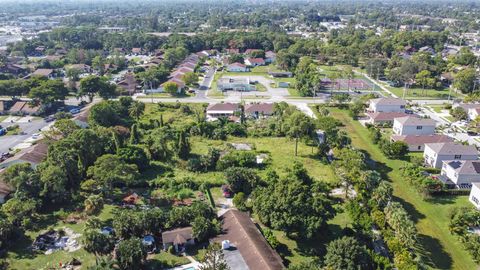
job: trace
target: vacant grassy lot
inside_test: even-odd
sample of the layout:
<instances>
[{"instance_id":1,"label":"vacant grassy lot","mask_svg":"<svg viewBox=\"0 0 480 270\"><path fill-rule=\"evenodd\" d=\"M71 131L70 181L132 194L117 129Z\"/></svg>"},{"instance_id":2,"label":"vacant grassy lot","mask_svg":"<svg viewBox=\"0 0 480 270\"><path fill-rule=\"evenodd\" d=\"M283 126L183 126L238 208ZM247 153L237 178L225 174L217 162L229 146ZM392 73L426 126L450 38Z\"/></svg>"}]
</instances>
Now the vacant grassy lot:
<instances>
[{"instance_id":1,"label":"vacant grassy lot","mask_svg":"<svg viewBox=\"0 0 480 270\"><path fill-rule=\"evenodd\" d=\"M451 235L448 229L449 219L449 214L452 208L459 206L471 206L466 196L439 197L431 199L424 200L419 194L401 175L400 168L406 161L390 160L386 158L376 145L372 144L368 136L367 130L356 121L352 120L346 111L335 109L331 109L332 115L344 124L344 128L352 139L353 146L362 150L375 162L374 168L381 173L392 182L394 189L394 195L397 201L401 202L410 214L416 223L419 232L420 240L424 249L425 257L431 260L427 262L432 268L441 269L477 269L478 267L474 262L469 254L464 250L463 246L455 237Z\"/></svg>"},{"instance_id":2,"label":"vacant grassy lot","mask_svg":"<svg viewBox=\"0 0 480 270\"><path fill-rule=\"evenodd\" d=\"M408 88L405 94L405 98L410 99L448 99L450 93L450 97L453 98L461 97L461 95L453 91L451 91L447 88L439 89L441 90L432 89L412 88ZM392 87L385 84L383 85L398 97L403 97L404 91L404 87Z\"/></svg>"}]
</instances>

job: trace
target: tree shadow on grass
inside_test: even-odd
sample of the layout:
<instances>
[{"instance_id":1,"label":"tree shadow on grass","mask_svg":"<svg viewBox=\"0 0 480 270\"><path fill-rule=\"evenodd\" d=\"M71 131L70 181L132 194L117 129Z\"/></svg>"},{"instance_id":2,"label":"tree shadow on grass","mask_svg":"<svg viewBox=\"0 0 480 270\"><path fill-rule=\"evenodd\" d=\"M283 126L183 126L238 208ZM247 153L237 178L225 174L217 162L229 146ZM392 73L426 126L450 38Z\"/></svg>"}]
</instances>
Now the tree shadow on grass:
<instances>
[{"instance_id":1,"label":"tree shadow on grass","mask_svg":"<svg viewBox=\"0 0 480 270\"><path fill-rule=\"evenodd\" d=\"M365 158L367 165L369 168L369 169L377 171L384 179L388 179L388 173L392 171L392 169L386 165L387 164L375 160L371 158L370 154L366 151L361 149L359 149L365 156Z\"/></svg>"},{"instance_id":2,"label":"tree shadow on grass","mask_svg":"<svg viewBox=\"0 0 480 270\"><path fill-rule=\"evenodd\" d=\"M442 269L452 269L452 259L450 255L446 252L441 244L438 239L433 238L427 235L419 234L419 241L423 247L424 247L428 250L421 250L419 251L423 258L426 264L433 268Z\"/></svg>"},{"instance_id":3,"label":"tree shadow on grass","mask_svg":"<svg viewBox=\"0 0 480 270\"><path fill-rule=\"evenodd\" d=\"M443 195L439 196L435 196L428 198L425 199L425 201L429 203L446 205L447 204L454 204L456 200L456 196L454 195Z\"/></svg>"},{"instance_id":4,"label":"tree shadow on grass","mask_svg":"<svg viewBox=\"0 0 480 270\"><path fill-rule=\"evenodd\" d=\"M398 202L401 203L404 208L411 217L412 221L415 223L416 223L421 219L425 218L425 215L419 212L415 207L415 206L399 197L394 197L393 200Z\"/></svg>"},{"instance_id":5,"label":"tree shadow on grass","mask_svg":"<svg viewBox=\"0 0 480 270\"><path fill-rule=\"evenodd\" d=\"M9 243L11 244L10 250L11 254L11 258L18 260L23 259L33 259L39 254L37 253L31 249L31 246L33 242L29 237L21 233L19 233L19 234L13 243Z\"/></svg>"}]
</instances>

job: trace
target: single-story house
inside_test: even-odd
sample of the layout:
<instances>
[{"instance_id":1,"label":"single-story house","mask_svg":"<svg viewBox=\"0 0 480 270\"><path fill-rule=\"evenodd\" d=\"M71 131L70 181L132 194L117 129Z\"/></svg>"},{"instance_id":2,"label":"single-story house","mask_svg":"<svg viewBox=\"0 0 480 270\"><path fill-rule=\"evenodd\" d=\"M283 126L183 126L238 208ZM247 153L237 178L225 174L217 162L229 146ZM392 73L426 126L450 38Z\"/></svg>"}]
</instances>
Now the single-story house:
<instances>
[{"instance_id":1,"label":"single-story house","mask_svg":"<svg viewBox=\"0 0 480 270\"><path fill-rule=\"evenodd\" d=\"M274 111L274 104L272 103L250 103L252 104L245 105L245 107L244 112L246 117L259 118L261 118L273 115Z\"/></svg>"},{"instance_id":2,"label":"single-story house","mask_svg":"<svg viewBox=\"0 0 480 270\"><path fill-rule=\"evenodd\" d=\"M26 101L17 101L9 110L10 113L13 114L21 114L34 115L38 115L41 111L41 106L33 106Z\"/></svg>"},{"instance_id":3,"label":"single-story house","mask_svg":"<svg viewBox=\"0 0 480 270\"><path fill-rule=\"evenodd\" d=\"M174 82L177 86L177 93L180 93L185 87L185 83L183 81L173 78L160 85L159 91L157 92L164 92L164 90L163 88L166 83ZM147 93L149 93L152 91L150 90L146 90ZM155 88L154 90L156 90Z\"/></svg>"},{"instance_id":4,"label":"single-story house","mask_svg":"<svg viewBox=\"0 0 480 270\"><path fill-rule=\"evenodd\" d=\"M393 132L397 135L430 135L435 133L436 121L432 119L426 118L421 118L414 116L405 116L403 117L398 117L394 119L393 128Z\"/></svg>"},{"instance_id":5,"label":"single-story house","mask_svg":"<svg viewBox=\"0 0 480 270\"><path fill-rule=\"evenodd\" d=\"M469 199L469 200L476 208L480 210L480 183L476 182L474 183L472 183L472 188L470 192Z\"/></svg>"},{"instance_id":6,"label":"single-story house","mask_svg":"<svg viewBox=\"0 0 480 270\"><path fill-rule=\"evenodd\" d=\"M458 143L450 142L444 142L442 143L429 143L425 144L424 156L424 160L425 164L431 167L438 168L442 168L442 162L446 160L478 160L478 152L475 146L469 145L463 145Z\"/></svg>"},{"instance_id":7,"label":"single-story house","mask_svg":"<svg viewBox=\"0 0 480 270\"><path fill-rule=\"evenodd\" d=\"M390 139L394 142L399 141L401 141L407 144L409 148L409 151L416 152L423 152L425 147L426 142L427 143L436 143L449 142L453 142L453 139L445 135L439 134L433 134L429 135L392 135Z\"/></svg>"},{"instance_id":8,"label":"single-story house","mask_svg":"<svg viewBox=\"0 0 480 270\"><path fill-rule=\"evenodd\" d=\"M224 257L231 269L248 269L255 270L259 269L266 270L278 270L285 269L283 261L279 255L267 242L255 224L247 213L239 211L235 209L230 209L221 215L222 223L222 233L211 241L222 244Z\"/></svg>"},{"instance_id":9,"label":"single-story house","mask_svg":"<svg viewBox=\"0 0 480 270\"><path fill-rule=\"evenodd\" d=\"M30 75L35 76L37 76L46 77L50 79L54 77L54 70L52 69L37 69Z\"/></svg>"},{"instance_id":10,"label":"single-story house","mask_svg":"<svg viewBox=\"0 0 480 270\"><path fill-rule=\"evenodd\" d=\"M218 89L222 91L232 90L237 91L252 91L256 90L256 86L251 84L249 78L237 77L223 77L219 79L218 78L217 85Z\"/></svg>"},{"instance_id":11,"label":"single-story house","mask_svg":"<svg viewBox=\"0 0 480 270\"><path fill-rule=\"evenodd\" d=\"M132 54L137 55L142 53L142 48L132 48L131 50Z\"/></svg>"},{"instance_id":12,"label":"single-story house","mask_svg":"<svg viewBox=\"0 0 480 270\"><path fill-rule=\"evenodd\" d=\"M117 83L117 85L124 89L126 91L131 95L135 93L139 85L136 79L134 74L130 72L129 72L127 73L126 73L123 80Z\"/></svg>"},{"instance_id":13,"label":"single-story house","mask_svg":"<svg viewBox=\"0 0 480 270\"><path fill-rule=\"evenodd\" d=\"M276 58L276 53L272 51L267 51L265 54L265 62L267 63L271 63L275 62Z\"/></svg>"},{"instance_id":14,"label":"single-story house","mask_svg":"<svg viewBox=\"0 0 480 270\"><path fill-rule=\"evenodd\" d=\"M73 64L68 66L67 65L66 69L70 69L77 70L84 74L89 74L93 73L93 68L91 66L84 64Z\"/></svg>"},{"instance_id":15,"label":"single-story house","mask_svg":"<svg viewBox=\"0 0 480 270\"><path fill-rule=\"evenodd\" d=\"M195 244L195 240L194 240L192 227L183 227L185 228L180 228L168 231L166 231L162 233L162 237L163 249L167 251L170 246L174 246L176 252L183 252L186 246Z\"/></svg>"},{"instance_id":16,"label":"single-story house","mask_svg":"<svg viewBox=\"0 0 480 270\"><path fill-rule=\"evenodd\" d=\"M248 72L248 69L246 65L237 62L235 63L229 64L227 67L227 71L230 72Z\"/></svg>"},{"instance_id":17,"label":"single-story house","mask_svg":"<svg viewBox=\"0 0 480 270\"><path fill-rule=\"evenodd\" d=\"M376 99L371 99L370 102L368 109L369 112L405 112L406 102L405 100L398 98L378 98Z\"/></svg>"},{"instance_id":18,"label":"single-story house","mask_svg":"<svg viewBox=\"0 0 480 270\"><path fill-rule=\"evenodd\" d=\"M44 141L39 141L38 143L22 150L18 153L12 157L7 159L0 164L0 169L7 168L15 164L22 163L30 163L32 167L36 167L40 163L46 158L48 150L48 146Z\"/></svg>"},{"instance_id":19,"label":"single-story house","mask_svg":"<svg viewBox=\"0 0 480 270\"><path fill-rule=\"evenodd\" d=\"M408 116L409 115L404 112L367 112L366 115L368 119L367 119L366 123L374 125L382 125L389 124L387 125L393 124L394 119L400 117Z\"/></svg>"},{"instance_id":20,"label":"single-story house","mask_svg":"<svg viewBox=\"0 0 480 270\"><path fill-rule=\"evenodd\" d=\"M449 183L453 184L457 187L462 188L471 188L472 182L480 182L480 160L444 160L442 163L441 176L449 180L446 184L448 185Z\"/></svg>"},{"instance_id":21,"label":"single-story house","mask_svg":"<svg viewBox=\"0 0 480 270\"><path fill-rule=\"evenodd\" d=\"M240 112L240 108L239 104L233 103L218 103L216 104L211 104L207 107L206 112L207 119L214 120L218 119L220 117L229 117L234 115L235 113Z\"/></svg>"},{"instance_id":22,"label":"single-story house","mask_svg":"<svg viewBox=\"0 0 480 270\"><path fill-rule=\"evenodd\" d=\"M256 67L257 66L262 66L266 64L264 59L262 58L248 58L245 60L245 64L248 66Z\"/></svg>"}]
</instances>

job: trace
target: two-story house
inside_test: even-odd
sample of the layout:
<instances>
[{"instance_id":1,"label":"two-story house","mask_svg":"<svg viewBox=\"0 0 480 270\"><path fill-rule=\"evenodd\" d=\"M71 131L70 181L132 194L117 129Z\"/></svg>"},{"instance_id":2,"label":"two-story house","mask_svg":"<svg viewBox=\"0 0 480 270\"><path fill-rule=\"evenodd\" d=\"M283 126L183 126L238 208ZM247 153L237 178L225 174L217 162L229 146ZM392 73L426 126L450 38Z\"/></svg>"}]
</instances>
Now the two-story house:
<instances>
[{"instance_id":1,"label":"two-story house","mask_svg":"<svg viewBox=\"0 0 480 270\"><path fill-rule=\"evenodd\" d=\"M480 160L447 160L443 162L441 172L441 176L444 177L448 180L450 180L445 183L455 185L455 187L462 188L470 188L473 182L480 182Z\"/></svg>"},{"instance_id":2,"label":"two-story house","mask_svg":"<svg viewBox=\"0 0 480 270\"><path fill-rule=\"evenodd\" d=\"M476 183L472 183L472 186L469 197L469 201L478 209L480 210L480 183L478 182L474 182Z\"/></svg>"},{"instance_id":3,"label":"two-story house","mask_svg":"<svg viewBox=\"0 0 480 270\"><path fill-rule=\"evenodd\" d=\"M432 120L434 119L421 118L413 116L407 116L394 119L393 130L396 135L430 135L435 133L436 121Z\"/></svg>"},{"instance_id":4,"label":"two-story house","mask_svg":"<svg viewBox=\"0 0 480 270\"><path fill-rule=\"evenodd\" d=\"M453 142L453 139L445 135L441 134L419 135L397 135L393 134L390 138L392 142L401 141L408 145L409 151L416 152L424 152L425 144L432 143Z\"/></svg>"},{"instance_id":5,"label":"two-story house","mask_svg":"<svg viewBox=\"0 0 480 270\"><path fill-rule=\"evenodd\" d=\"M207 120L211 121L216 120L221 117L231 117L235 115L235 113L240 112L240 108L239 104L233 103L218 103L216 104L210 104L207 108L206 112Z\"/></svg>"},{"instance_id":6,"label":"two-story house","mask_svg":"<svg viewBox=\"0 0 480 270\"><path fill-rule=\"evenodd\" d=\"M378 98L376 99L371 99L370 102L369 106L367 110L370 112L405 112L406 105L406 101L402 99L398 98Z\"/></svg>"},{"instance_id":7,"label":"two-story house","mask_svg":"<svg viewBox=\"0 0 480 270\"><path fill-rule=\"evenodd\" d=\"M449 160L478 160L478 152L475 146L458 144L459 143L447 142L445 143L433 143L425 144L424 156L424 160L425 164L431 167L438 168L442 168L442 161Z\"/></svg>"}]
</instances>

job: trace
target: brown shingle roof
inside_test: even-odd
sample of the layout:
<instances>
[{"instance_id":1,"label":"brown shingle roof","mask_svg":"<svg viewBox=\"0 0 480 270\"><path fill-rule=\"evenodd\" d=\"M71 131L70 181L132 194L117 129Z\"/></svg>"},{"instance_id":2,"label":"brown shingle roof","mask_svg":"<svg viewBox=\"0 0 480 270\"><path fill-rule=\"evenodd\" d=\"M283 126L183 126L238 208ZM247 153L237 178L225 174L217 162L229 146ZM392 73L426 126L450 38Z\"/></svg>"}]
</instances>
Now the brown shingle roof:
<instances>
[{"instance_id":1,"label":"brown shingle roof","mask_svg":"<svg viewBox=\"0 0 480 270\"><path fill-rule=\"evenodd\" d=\"M9 111L12 112L20 112L24 106L25 106L27 102L23 101L17 101L10 109Z\"/></svg>"},{"instance_id":2,"label":"brown shingle roof","mask_svg":"<svg viewBox=\"0 0 480 270\"><path fill-rule=\"evenodd\" d=\"M46 158L48 150L48 146L45 142L41 141L31 147L31 149L20 156L19 159L30 163L36 165L34 164L38 164L41 162Z\"/></svg>"},{"instance_id":3,"label":"brown shingle roof","mask_svg":"<svg viewBox=\"0 0 480 270\"><path fill-rule=\"evenodd\" d=\"M224 240L229 240L232 245L238 249L244 260L250 269L275 270L285 268L281 258L270 246L266 241L249 216L245 213L233 209L226 212L222 215L223 222L222 227L223 233L215 238L214 241L221 242Z\"/></svg>"},{"instance_id":4,"label":"brown shingle roof","mask_svg":"<svg viewBox=\"0 0 480 270\"><path fill-rule=\"evenodd\" d=\"M213 110L214 111L230 111L230 110L234 111L239 109L239 105L235 103L218 103L214 104L210 104L207 108L207 111Z\"/></svg>"},{"instance_id":5,"label":"brown shingle roof","mask_svg":"<svg viewBox=\"0 0 480 270\"><path fill-rule=\"evenodd\" d=\"M34 71L32 75L40 76L44 76L46 77L50 76L53 72L53 69L38 69Z\"/></svg>"},{"instance_id":6,"label":"brown shingle roof","mask_svg":"<svg viewBox=\"0 0 480 270\"><path fill-rule=\"evenodd\" d=\"M252 103L254 104L249 104L245 106L245 112L248 113L255 113L257 112L261 114L269 115L273 114L273 107L274 107L272 103Z\"/></svg>"},{"instance_id":7,"label":"brown shingle roof","mask_svg":"<svg viewBox=\"0 0 480 270\"><path fill-rule=\"evenodd\" d=\"M193 238L193 232L192 227L186 227L184 228L180 228L168 231L163 232L162 235L162 241L165 245L167 243L182 244L186 243L188 240Z\"/></svg>"},{"instance_id":8,"label":"brown shingle roof","mask_svg":"<svg viewBox=\"0 0 480 270\"><path fill-rule=\"evenodd\" d=\"M366 113L368 117L372 118L375 121L392 121L396 118L406 116L408 116L408 114L401 112L376 112L374 113Z\"/></svg>"}]
</instances>

